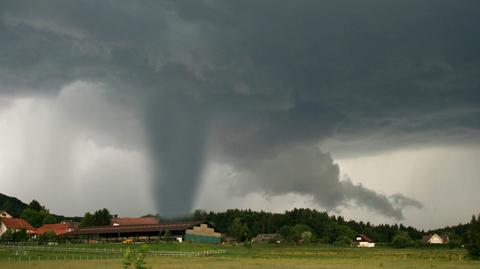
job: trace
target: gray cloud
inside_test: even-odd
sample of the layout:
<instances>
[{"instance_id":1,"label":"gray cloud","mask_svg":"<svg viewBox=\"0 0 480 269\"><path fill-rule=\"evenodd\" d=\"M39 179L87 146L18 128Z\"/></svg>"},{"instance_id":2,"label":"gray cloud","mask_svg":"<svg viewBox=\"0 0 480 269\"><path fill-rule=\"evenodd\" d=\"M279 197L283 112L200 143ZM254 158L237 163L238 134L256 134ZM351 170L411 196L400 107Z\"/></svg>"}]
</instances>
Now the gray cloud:
<instances>
[{"instance_id":1,"label":"gray cloud","mask_svg":"<svg viewBox=\"0 0 480 269\"><path fill-rule=\"evenodd\" d=\"M382 1L341 1L334 4L317 1L146 1L141 3L84 1L73 3L58 1L27 3L3 1L0 6L0 91L9 96L29 95L56 96L62 87L76 81L101 84L109 101L129 113L130 117L143 122L154 174L153 191L160 214L171 215L191 210L207 155L213 160L229 163L257 179L250 184L271 193L310 193L321 206L332 208L354 201L383 215L401 219L404 206L420 207L417 201L399 195L385 196L359 185L341 181L330 157L321 152L304 154L302 161L318 168L314 171L300 169L302 162L278 163L284 154L296 154L296 148L312 148L328 139L337 139L344 144L376 138L370 146L385 149L423 142L434 133L433 142L442 143L461 137L463 143L475 143L480 123L480 93L480 56L477 52L480 42L475 31L479 21L479 2L434 1L389 3ZM107 137L118 138L116 146L140 146L139 132L127 130L141 128L134 124L127 128L118 128L125 123L115 115L98 119L94 111L76 119ZM296 172L272 181L272 171L281 171L288 165ZM261 177L263 167L267 162L270 170Z\"/></svg>"},{"instance_id":2,"label":"gray cloud","mask_svg":"<svg viewBox=\"0 0 480 269\"><path fill-rule=\"evenodd\" d=\"M365 187L361 184L354 185L349 179L340 183L342 184L344 193L347 198L355 202L359 205L385 216L391 217L397 220L402 220L404 217L402 211L408 207L421 208L424 206L419 201L406 197L401 194L396 194L388 196L383 194L379 194L372 190Z\"/></svg>"},{"instance_id":3,"label":"gray cloud","mask_svg":"<svg viewBox=\"0 0 480 269\"><path fill-rule=\"evenodd\" d=\"M281 153L273 159L262 160L244 170L239 170L235 178L236 182L231 188L231 192L241 195L246 192L258 192L268 195L278 195L292 193L310 195L315 203L330 210L336 210L340 207L344 207L353 204L369 209L378 214L398 220L403 219L403 209L409 207L422 208L422 203L399 194L388 196L379 193L360 184L354 184L350 179L340 180L339 169L329 154L321 152L318 148L301 146Z\"/></svg>"}]
</instances>

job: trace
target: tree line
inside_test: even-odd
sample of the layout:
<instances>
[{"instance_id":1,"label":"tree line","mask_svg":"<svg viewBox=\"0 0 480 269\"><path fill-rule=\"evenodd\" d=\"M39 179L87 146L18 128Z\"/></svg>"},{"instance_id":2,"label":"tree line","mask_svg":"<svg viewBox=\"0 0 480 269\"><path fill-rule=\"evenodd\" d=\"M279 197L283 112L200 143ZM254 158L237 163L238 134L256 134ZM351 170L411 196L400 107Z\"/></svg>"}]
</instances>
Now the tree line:
<instances>
[{"instance_id":1,"label":"tree line","mask_svg":"<svg viewBox=\"0 0 480 269\"><path fill-rule=\"evenodd\" d=\"M368 222L349 220L345 220L342 216L330 215L326 212L318 211L314 209L301 208L288 211L281 213L276 213L260 211L233 209L222 212L209 212L202 210L196 210L190 218L194 220L204 220L212 223L221 231L238 240L243 240L252 238L258 234L279 233L287 240L294 241L301 239L302 232L310 232L312 241L331 244L343 244L351 241L357 234L365 234L376 242L383 243L397 243L398 246L413 246L420 243L424 235L436 233L449 236L452 247L464 244L468 241L468 233L470 224L461 224L457 226L449 227L442 229L427 231L417 229L411 226L405 226L402 224L386 224L374 225Z\"/></svg>"},{"instance_id":2,"label":"tree line","mask_svg":"<svg viewBox=\"0 0 480 269\"><path fill-rule=\"evenodd\" d=\"M377 243L387 243L399 248L423 245L421 237L433 234L446 235L450 238L449 247L465 246L472 257L480 257L480 214L472 217L470 223L453 226L429 231L419 230L413 227L400 224L386 224L374 225L369 222L346 220L341 216L331 215L325 212L307 208L297 208L281 213L235 209L230 209L223 212L217 212L201 210L197 210L191 215L177 220L200 220L210 222L219 230L227 236L241 242L249 240L259 234L267 234L278 233L288 242L315 242L340 245L348 245L357 234L365 234ZM37 201L33 200L27 207L22 210L20 216L36 228L49 223L55 223L66 218L54 215ZM112 217L108 209L104 208L92 213L88 212L81 218L74 218L80 221L80 227L109 225ZM3 233L0 241L23 241L29 239L25 231ZM44 239L48 240L53 235L47 234Z\"/></svg>"}]
</instances>

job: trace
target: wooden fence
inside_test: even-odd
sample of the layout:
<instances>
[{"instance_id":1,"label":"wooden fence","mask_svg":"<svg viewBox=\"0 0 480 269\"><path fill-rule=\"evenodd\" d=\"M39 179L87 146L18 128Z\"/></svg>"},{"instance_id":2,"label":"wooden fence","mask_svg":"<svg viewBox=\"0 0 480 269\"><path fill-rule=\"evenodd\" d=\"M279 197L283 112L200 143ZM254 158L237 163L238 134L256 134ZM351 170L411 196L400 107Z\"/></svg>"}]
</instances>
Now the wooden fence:
<instances>
[{"instance_id":1,"label":"wooden fence","mask_svg":"<svg viewBox=\"0 0 480 269\"><path fill-rule=\"evenodd\" d=\"M0 248L16 250L17 251L45 251L59 253L78 253L116 255L121 255L124 250L120 249L110 248L83 248L52 246L35 246L7 245L0 245ZM149 256L206 256L224 254L228 252L225 250L207 250L205 251L190 252L172 251L145 251L145 254Z\"/></svg>"}]
</instances>

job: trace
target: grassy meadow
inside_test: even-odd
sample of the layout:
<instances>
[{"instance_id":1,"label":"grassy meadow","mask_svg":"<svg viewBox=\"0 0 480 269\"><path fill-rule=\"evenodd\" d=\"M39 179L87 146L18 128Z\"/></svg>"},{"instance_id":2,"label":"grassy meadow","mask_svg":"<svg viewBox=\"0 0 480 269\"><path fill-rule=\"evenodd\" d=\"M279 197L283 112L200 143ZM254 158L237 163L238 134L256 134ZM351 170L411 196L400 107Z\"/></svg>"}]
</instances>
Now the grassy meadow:
<instances>
[{"instance_id":1,"label":"grassy meadow","mask_svg":"<svg viewBox=\"0 0 480 269\"><path fill-rule=\"evenodd\" d=\"M206 256L189 256L181 257L173 256L147 257L146 262L153 268L237 268L241 269L258 268L338 268L440 268L480 268L480 261L473 261L466 258L466 252L462 249L425 248L415 249L396 249L381 247L370 249L348 248L315 245L297 246L255 245L251 248L232 245L225 246L201 244L176 243L158 244L147 244L148 251L172 251L193 252L220 249L227 250L226 254ZM22 251L0 248L0 268L36 268L40 269L53 268L122 268L122 260L119 254L90 253L80 252L58 252L54 250L63 246L54 246L51 250L33 251ZM82 245L72 245L73 247L84 248L122 249L128 247L120 244L84 244ZM141 245L133 244L130 248L139 248Z\"/></svg>"}]
</instances>

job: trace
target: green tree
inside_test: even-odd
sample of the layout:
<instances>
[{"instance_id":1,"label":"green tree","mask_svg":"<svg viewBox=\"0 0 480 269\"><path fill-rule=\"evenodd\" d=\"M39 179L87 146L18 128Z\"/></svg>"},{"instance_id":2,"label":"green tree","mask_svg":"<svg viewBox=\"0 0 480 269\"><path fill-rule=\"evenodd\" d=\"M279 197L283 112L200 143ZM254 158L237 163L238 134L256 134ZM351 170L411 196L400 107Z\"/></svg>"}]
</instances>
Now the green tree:
<instances>
[{"instance_id":1,"label":"green tree","mask_svg":"<svg viewBox=\"0 0 480 269\"><path fill-rule=\"evenodd\" d=\"M112 216L106 208L102 208L104 209L98 210L94 213L95 222L95 226L99 226L110 225L112 217Z\"/></svg>"},{"instance_id":2,"label":"green tree","mask_svg":"<svg viewBox=\"0 0 480 269\"><path fill-rule=\"evenodd\" d=\"M32 201L29 205L29 207L23 210L20 216L21 218L25 220L29 223L34 227L37 228L45 224L55 223L56 222L56 218L52 215L50 213L48 209L47 209L43 206L37 201L36 200L32 200Z\"/></svg>"},{"instance_id":3,"label":"green tree","mask_svg":"<svg viewBox=\"0 0 480 269\"><path fill-rule=\"evenodd\" d=\"M403 231L399 231L393 238L392 241L392 245L396 248L405 248L413 245L413 241L407 232Z\"/></svg>"},{"instance_id":4,"label":"green tree","mask_svg":"<svg viewBox=\"0 0 480 269\"><path fill-rule=\"evenodd\" d=\"M46 208L42 206L38 201L34 200L32 200L29 205L29 208L36 211L40 211L45 209Z\"/></svg>"},{"instance_id":5,"label":"green tree","mask_svg":"<svg viewBox=\"0 0 480 269\"><path fill-rule=\"evenodd\" d=\"M292 227L288 225L283 225L278 231L278 233L282 235L283 238L288 241L293 241L294 239L294 234L293 229Z\"/></svg>"},{"instance_id":6,"label":"green tree","mask_svg":"<svg viewBox=\"0 0 480 269\"><path fill-rule=\"evenodd\" d=\"M80 227L99 226L101 226L110 225L112 217L113 216L109 213L108 209L104 208L105 209L98 210L93 213L95 214L91 214L90 212L85 213L85 214L80 223Z\"/></svg>"},{"instance_id":7,"label":"green tree","mask_svg":"<svg viewBox=\"0 0 480 269\"><path fill-rule=\"evenodd\" d=\"M95 225L95 221L93 216L90 212L86 212L84 216L80 222L79 226L82 228L84 227L88 227L93 226Z\"/></svg>"},{"instance_id":8,"label":"green tree","mask_svg":"<svg viewBox=\"0 0 480 269\"><path fill-rule=\"evenodd\" d=\"M461 245L461 239L456 233L452 232L448 232L446 233L449 239L448 242L448 247L452 249L455 248L460 247Z\"/></svg>"},{"instance_id":9,"label":"green tree","mask_svg":"<svg viewBox=\"0 0 480 269\"><path fill-rule=\"evenodd\" d=\"M206 220L208 216L207 217L207 212L204 210L196 209L193 214L192 217L193 220Z\"/></svg>"},{"instance_id":10,"label":"green tree","mask_svg":"<svg viewBox=\"0 0 480 269\"><path fill-rule=\"evenodd\" d=\"M468 243L466 247L470 257L472 257L472 259L480 259L480 215L479 213L478 217L472 216L468 236Z\"/></svg>"},{"instance_id":11,"label":"green tree","mask_svg":"<svg viewBox=\"0 0 480 269\"><path fill-rule=\"evenodd\" d=\"M335 228L335 233L336 235L334 243L338 245L350 245L353 239L358 233L346 225L336 225Z\"/></svg>"},{"instance_id":12,"label":"green tree","mask_svg":"<svg viewBox=\"0 0 480 269\"><path fill-rule=\"evenodd\" d=\"M354 230L345 224L339 224L335 222L331 222L326 225L325 230L326 231L325 236L321 239L326 243L332 243L340 245L349 245L352 240L358 233Z\"/></svg>"},{"instance_id":13,"label":"green tree","mask_svg":"<svg viewBox=\"0 0 480 269\"><path fill-rule=\"evenodd\" d=\"M312 231L312 230L308 225L302 224L296 224L293 228L293 238L296 242L297 241L302 239L302 234L307 231L311 233Z\"/></svg>"},{"instance_id":14,"label":"green tree","mask_svg":"<svg viewBox=\"0 0 480 269\"><path fill-rule=\"evenodd\" d=\"M228 234L233 237L239 242L243 242L244 241L248 238L249 234L249 230L248 226L244 223L242 221L240 218L235 218L230 226L228 230Z\"/></svg>"}]
</instances>

